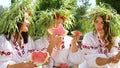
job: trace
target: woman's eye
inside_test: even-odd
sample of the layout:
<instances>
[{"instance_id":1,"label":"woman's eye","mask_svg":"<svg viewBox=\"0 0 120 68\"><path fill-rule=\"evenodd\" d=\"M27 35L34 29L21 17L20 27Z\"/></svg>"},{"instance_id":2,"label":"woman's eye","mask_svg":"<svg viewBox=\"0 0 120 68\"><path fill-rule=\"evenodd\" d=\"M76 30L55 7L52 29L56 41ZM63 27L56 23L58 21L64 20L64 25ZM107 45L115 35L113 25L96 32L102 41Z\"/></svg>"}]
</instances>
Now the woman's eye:
<instances>
[{"instance_id":1,"label":"woman's eye","mask_svg":"<svg viewBox=\"0 0 120 68\"><path fill-rule=\"evenodd\" d=\"M95 22L96 23L98 23L97 19Z\"/></svg>"},{"instance_id":2,"label":"woman's eye","mask_svg":"<svg viewBox=\"0 0 120 68\"><path fill-rule=\"evenodd\" d=\"M100 22L103 24L105 22Z\"/></svg>"}]
</instances>

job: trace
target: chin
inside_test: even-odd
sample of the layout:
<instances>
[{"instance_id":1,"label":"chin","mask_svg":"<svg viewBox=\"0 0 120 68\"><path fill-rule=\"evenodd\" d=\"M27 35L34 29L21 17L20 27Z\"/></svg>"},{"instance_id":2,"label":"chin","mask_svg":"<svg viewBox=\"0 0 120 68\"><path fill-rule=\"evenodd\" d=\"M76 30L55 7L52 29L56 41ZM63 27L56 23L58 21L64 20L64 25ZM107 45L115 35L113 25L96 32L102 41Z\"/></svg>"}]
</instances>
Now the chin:
<instances>
[{"instance_id":1,"label":"chin","mask_svg":"<svg viewBox=\"0 0 120 68\"><path fill-rule=\"evenodd\" d=\"M28 29L27 29L22 32L28 32Z\"/></svg>"},{"instance_id":2,"label":"chin","mask_svg":"<svg viewBox=\"0 0 120 68\"><path fill-rule=\"evenodd\" d=\"M101 31L97 31L101 34L105 33L102 31Z\"/></svg>"}]
</instances>

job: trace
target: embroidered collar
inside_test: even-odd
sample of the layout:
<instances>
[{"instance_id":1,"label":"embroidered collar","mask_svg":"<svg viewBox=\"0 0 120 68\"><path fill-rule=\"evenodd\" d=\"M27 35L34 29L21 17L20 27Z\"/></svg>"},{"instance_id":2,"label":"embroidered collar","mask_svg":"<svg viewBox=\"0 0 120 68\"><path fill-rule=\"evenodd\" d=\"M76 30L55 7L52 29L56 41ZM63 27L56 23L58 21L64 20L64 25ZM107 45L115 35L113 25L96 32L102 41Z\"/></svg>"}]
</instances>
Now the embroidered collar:
<instances>
[{"instance_id":1,"label":"embroidered collar","mask_svg":"<svg viewBox=\"0 0 120 68\"><path fill-rule=\"evenodd\" d=\"M24 47L25 49L24 44L22 36L20 40L21 40L21 45L19 45L13 38L12 40L13 46L15 50L16 50L18 55L19 55L21 58L23 54L24 56L25 52Z\"/></svg>"},{"instance_id":2,"label":"embroidered collar","mask_svg":"<svg viewBox=\"0 0 120 68\"><path fill-rule=\"evenodd\" d=\"M109 43L107 40L107 36L105 39L105 42L104 42L100 39L100 35L98 33L97 36L99 44L98 46L102 47L106 47Z\"/></svg>"},{"instance_id":3,"label":"embroidered collar","mask_svg":"<svg viewBox=\"0 0 120 68\"><path fill-rule=\"evenodd\" d=\"M98 33L98 41L99 43L98 48L98 52L104 54L106 54L107 56L108 50L106 47L109 43L107 40L107 36L105 39L105 42L102 42L101 38L100 40L100 35Z\"/></svg>"}]
</instances>

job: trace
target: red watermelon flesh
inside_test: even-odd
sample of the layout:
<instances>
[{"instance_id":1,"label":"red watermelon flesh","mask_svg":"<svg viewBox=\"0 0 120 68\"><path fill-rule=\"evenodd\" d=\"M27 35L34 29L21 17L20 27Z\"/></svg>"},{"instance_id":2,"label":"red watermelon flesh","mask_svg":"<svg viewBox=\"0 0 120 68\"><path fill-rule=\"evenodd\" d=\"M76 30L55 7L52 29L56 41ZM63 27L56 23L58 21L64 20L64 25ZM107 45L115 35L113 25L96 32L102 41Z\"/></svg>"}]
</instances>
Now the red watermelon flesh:
<instances>
[{"instance_id":1,"label":"red watermelon flesh","mask_svg":"<svg viewBox=\"0 0 120 68\"><path fill-rule=\"evenodd\" d=\"M34 63L39 66L39 65L43 65L49 58L49 53L44 51L35 51L33 52L32 53L32 58L31 58Z\"/></svg>"},{"instance_id":2,"label":"red watermelon flesh","mask_svg":"<svg viewBox=\"0 0 120 68\"><path fill-rule=\"evenodd\" d=\"M65 64L60 64L60 68L69 68L69 66L68 65L64 63Z\"/></svg>"},{"instance_id":3,"label":"red watermelon flesh","mask_svg":"<svg viewBox=\"0 0 120 68\"><path fill-rule=\"evenodd\" d=\"M77 36L82 35L82 32L78 31L79 30L75 30L71 32L73 35L73 36Z\"/></svg>"},{"instance_id":4,"label":"red watermelon flesh","mask_svg":"<svg viewBox=\"0 0 120 68\"><path fill-rule=\"evenodd\" d=\"M51 34L57 35L58 36L63 37L69 32L65 29L64 28L62 24L59 24L58 27L54 28L47 29L49 30L47 31Z\"/></svg>"}]
</instances>

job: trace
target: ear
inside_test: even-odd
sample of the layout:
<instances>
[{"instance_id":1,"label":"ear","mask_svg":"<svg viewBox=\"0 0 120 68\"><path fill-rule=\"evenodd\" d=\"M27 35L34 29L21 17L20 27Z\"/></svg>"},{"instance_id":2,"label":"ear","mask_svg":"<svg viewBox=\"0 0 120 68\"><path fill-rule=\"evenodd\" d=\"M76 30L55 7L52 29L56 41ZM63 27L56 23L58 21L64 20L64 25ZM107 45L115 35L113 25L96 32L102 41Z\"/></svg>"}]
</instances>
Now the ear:
<instances>
[{"instance_id":1,"label":"ear","mask_svg":"<svg viewBox=\"0 0 120 68\"><path fill-rule=\"evenodd\" d=\"M60 17L63 21L64 22L66 18L64 17L66 16L62 16Z\"/></svg>"},{"instance_id":2,"label":"ear","mask_svg":"<svg viewBox=\"0 0 120 68\"><path fill-rule=\"evenodd\" d=\"M33 12L32 14L32 10L28 10L27 12L29 16L32 16Z\"/></svg>"},{"instance_id":3,"label":"ear","mask_svg":"<svg viewBox=\"0 0 120 68\"><path fill-rule=\"evenodd\" d=\"M106 13L106 19L109 20L110 20L110 15L107 15Z\"/></svg>"},{"instance_id":4,"label":"ear","mask_svg":"<svg viewBox=\"0 0 120 68\"><path fill-rule=\"evenodd\" d=\"M60 14L58 13L57 12L54 16L54 19L56 19L60 18Z\"/></svg>"},{"instance_id":5,"label":"ear","mask_svg":"<svg viewBox=\"0 0 120 68\"><path fill-rule=\"evenodd\" d=\"M96 18L95 18L92 20L93 24L96 22Z\"/></svg>"}]
</instances>

